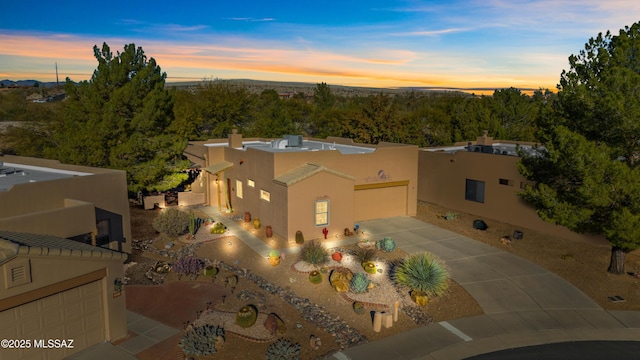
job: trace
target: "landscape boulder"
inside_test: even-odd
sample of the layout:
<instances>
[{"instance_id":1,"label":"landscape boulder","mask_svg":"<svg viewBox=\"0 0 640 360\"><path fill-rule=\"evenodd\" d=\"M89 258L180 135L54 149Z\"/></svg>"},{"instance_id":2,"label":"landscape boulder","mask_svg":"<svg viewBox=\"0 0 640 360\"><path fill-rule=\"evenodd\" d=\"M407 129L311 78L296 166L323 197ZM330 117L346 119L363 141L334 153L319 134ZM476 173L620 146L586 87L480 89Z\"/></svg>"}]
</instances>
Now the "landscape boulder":
<instances>
[{"instance_id":1,"label":"landscape boulder","mask_svg":"<svg viewBox=\"0 0 640 360\"><path fill-rule=\"evenodd\" d=\"M353 276L353 272L347 268L340 267L333 270L329 277L329 281L334 290L339 293L346 292L350 289L350 282Z\"/></svg>"}]
</instances>

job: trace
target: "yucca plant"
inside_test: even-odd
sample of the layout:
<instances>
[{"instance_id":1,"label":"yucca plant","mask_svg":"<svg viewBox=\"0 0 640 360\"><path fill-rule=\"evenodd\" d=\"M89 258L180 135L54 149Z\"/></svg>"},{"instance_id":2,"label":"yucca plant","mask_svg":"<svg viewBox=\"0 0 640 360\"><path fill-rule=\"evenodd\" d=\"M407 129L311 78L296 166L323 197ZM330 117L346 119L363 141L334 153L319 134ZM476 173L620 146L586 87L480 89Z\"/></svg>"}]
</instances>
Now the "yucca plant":
<instances>
[{"instance_id":1,"label":"yucca plant","mask_svg":"<svg viewBox=\"0 0 640 360\"><path fill-rule=\"evenodd\" d=\"M428 252L412 255L403 261L394 269L393 274L394 280L399 287L426 294L436 296L440 296L446 291L448 274L441 261Z\"/></svg>"},{"instance_id":2,"label":"yucca plant","mask_svg":"<svg viewBox=\"0 0 640 360\"><path fill-rule=\"evenodd\" d=\"M319 243L315 241L311 241L304 244L300 252L301 261L302 260L312 265L321 266L329 262L329 255L327 249Z\"/></svg>"}]
</instances>

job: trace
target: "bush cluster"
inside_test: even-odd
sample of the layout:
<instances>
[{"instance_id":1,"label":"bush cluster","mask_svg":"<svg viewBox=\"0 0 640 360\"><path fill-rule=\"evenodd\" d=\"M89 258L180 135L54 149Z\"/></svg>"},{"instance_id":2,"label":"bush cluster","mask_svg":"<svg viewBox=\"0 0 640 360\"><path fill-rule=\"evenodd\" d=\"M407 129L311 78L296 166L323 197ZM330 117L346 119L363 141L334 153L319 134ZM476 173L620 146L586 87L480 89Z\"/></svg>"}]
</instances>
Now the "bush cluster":
<instances>
[{"instance_id":1,"label":"bush cluster","mask_svg":"<svg viewBox=\"0 0 640 360\"><path fill-rule=\"evenodd\" d=\"M327 249L319 243L315 241L311 241L304 244L301 250L300 255L302 260L310 264L320 266L326 264L329 260L329 255Z\"/></svg>"},{"instance_id":2,"label":"bush cluster","mask_svg":"<svg viewBox=\"0 0 640 360\"><path fill-rule=\"evenodd\" d=\"M173 237L175 237L186 233L190 222L190 218L189 214L174 208L164 209L153 221L152 225L155 230Z\"/></svg>"}]
</instances>

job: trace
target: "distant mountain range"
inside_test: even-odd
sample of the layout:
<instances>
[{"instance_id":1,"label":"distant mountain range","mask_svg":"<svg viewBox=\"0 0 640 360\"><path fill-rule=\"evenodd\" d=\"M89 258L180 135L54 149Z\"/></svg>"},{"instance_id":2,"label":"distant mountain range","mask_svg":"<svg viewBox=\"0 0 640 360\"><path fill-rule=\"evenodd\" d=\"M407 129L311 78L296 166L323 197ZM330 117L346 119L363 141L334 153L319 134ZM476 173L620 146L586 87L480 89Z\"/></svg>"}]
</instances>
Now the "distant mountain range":
<instances>
[{"instance_id":1,"label":"distant mountain range","mask_svg":"<svg viewBox=\"0 0 640 360\"><path fill-rule=\"evenodd\" d=\"M22 80L14 81L6 79L4 80L0 80L0 87L8 88L11 87L33 87L37 82L40 86L47 87L51 87L56 86L56 82L42 82L35 80ZM60 82L60 86L64 84L64 82Z\"/></svg>"}]
</instances>

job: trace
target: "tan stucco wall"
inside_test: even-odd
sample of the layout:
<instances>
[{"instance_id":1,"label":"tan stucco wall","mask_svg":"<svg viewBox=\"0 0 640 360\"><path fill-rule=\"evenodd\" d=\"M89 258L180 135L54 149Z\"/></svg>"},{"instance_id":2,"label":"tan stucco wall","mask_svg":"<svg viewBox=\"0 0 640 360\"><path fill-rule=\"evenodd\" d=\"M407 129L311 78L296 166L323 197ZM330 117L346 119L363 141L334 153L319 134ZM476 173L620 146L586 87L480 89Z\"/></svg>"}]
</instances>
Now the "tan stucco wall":
<instances>
[{"instance_id":1,"label":"tan stucco wall","mask_svg":"<svg viewBox=\"0 0 640 360\"><path fill-rule=\"evenodd\" d=\"M329 224L327 228L329 236L335 237L336 234L342 234L345 228L353 228L354 220L354 203L353 180L325 172L321 172L289 187L288 210L289 214L288 233L288 240L295 241L295 233L300 229L306 239L323 238L322 230L326 226L315 226L315 200L329 200Z\"/></svg>"},{"instance_id":2,"label":"tan stucco wall","mask_svg":"<svg viewBox=\"0 0 640 360\"><path fill-rule=\"evenodd\" d=\"M123 232L126 242L122 244L124 252L131 253L131 230L126 175L125 171L76 166L63 164L50 160L9 156L2 156L0 160L5 162L83 172L92 174L85 176L76 176L62 179L15 185L7 191L0 191L0 228L3 230L52 235L66 238L91 232L96 226L95 213L91 213L90 206L77 204L86 203L93 204L94 208L100 208L121 215ZM111 248L116 249L118 244L111 242Z\"/></svg>"},{"instance_id":3,"label":"tan stucco wall","mask_svg":"<svg viewBox=\"0 0 640 360\"><path fill-rule=\"evenodd\" d=\"M402 200L393 198L400 192L381 189L378 193L383 202L396 202L402 205L385 207L382 216L415 215L417 206L418 170L418 146L384 143L377 146L365 146L376 149L373 153L359 154L342 154L338 151L303 151L269 152L250 148L244 149L225 146L209 146L203 156L192 155L201 152L204 143L228 143L223 139L192 143L186 153L195 160L205 158L204 167L224 161L231 162L234 166L220 173L220 183L216 184L214 175L206 175L209 186L208 205L218 206L218 192L221 196L219 200L221 210L226 211L226 200L227 179L231 179L231 202L234 212L241 215L246 211L250 211L252 216L260 218L263 225L271 224L275 233L286 238L293 237L296 231L302 228L314 233L313 217L308 218L305 225L299 223L300 219L295 218L291 209L293 196L290 189L274 183L273 179L291 170L308 163L318 164L355 178L346 199L354 200L354 187L358 185L370 185L390 183L402 181L407 183ZM365 203L344 207L339 212L351 211L350 215L344 217L342 229L353 226L354 214L366 214L364 219L380 217L381 211L370 212L370 200ZM316 194L320 190L333 192L334 175L327 183L305 180L295 186L303 188L298 193ZM267 203L259 198L261 188L271 194L271 202ZM243 181L243 199L237 197L236 180ZM348 139L331 138L327 143L354 144ZM256 188L250 188L247 183L249 179L254 181ZM261 140L265 139L244 139L244 141ZM351 223L347 224L347 218Z\"/></svg>"},{"instance_id":4,"label":"tan stucco wall","mask_svg":"<svg viewBox=\"0 0 640 360\"><path fill-rule=\"evenodd\" d=\"M460 151L454 153L436 152L421 150L419 154L419 181L418 200L435 204L452 210L473 214L485 219L492 219L529 229L534 229L543 233L573 239L594 239L594 237L575 233L564 227L552 224L541 220L533 208L518 196L522 182L528 182L518 172L516 167L519 157L498 155ZM484 203L465 200L466 178L485 182ZM502 178L509 181L509 185L501 185L498 180Z\"/></svg>"},{"instance_id":5,"label":"tan stucco wall","mask_svg":"<svg viewBox=\"0 0 640 360\"><path fill-rule=\"evenodd\" d=\"M105 333L109 342L123 337L127 335L126 314L126 304L125 297L126 287L119 297L112 297L115 279L124 277L123 259L111 260L105 260L89 257L71 256L63 256L20 254L0 267L0 301L51 285L63 283L69 279L87 274L97 270L106 269L107 276L102 279L103 289L103 302L105 306ZM5 271L14 263L25 259L29 259L31 274L31 283L16 286L7 289L5 281ZM35 253L39 248L31 250Z\"/></svg>"}]
</instances>

